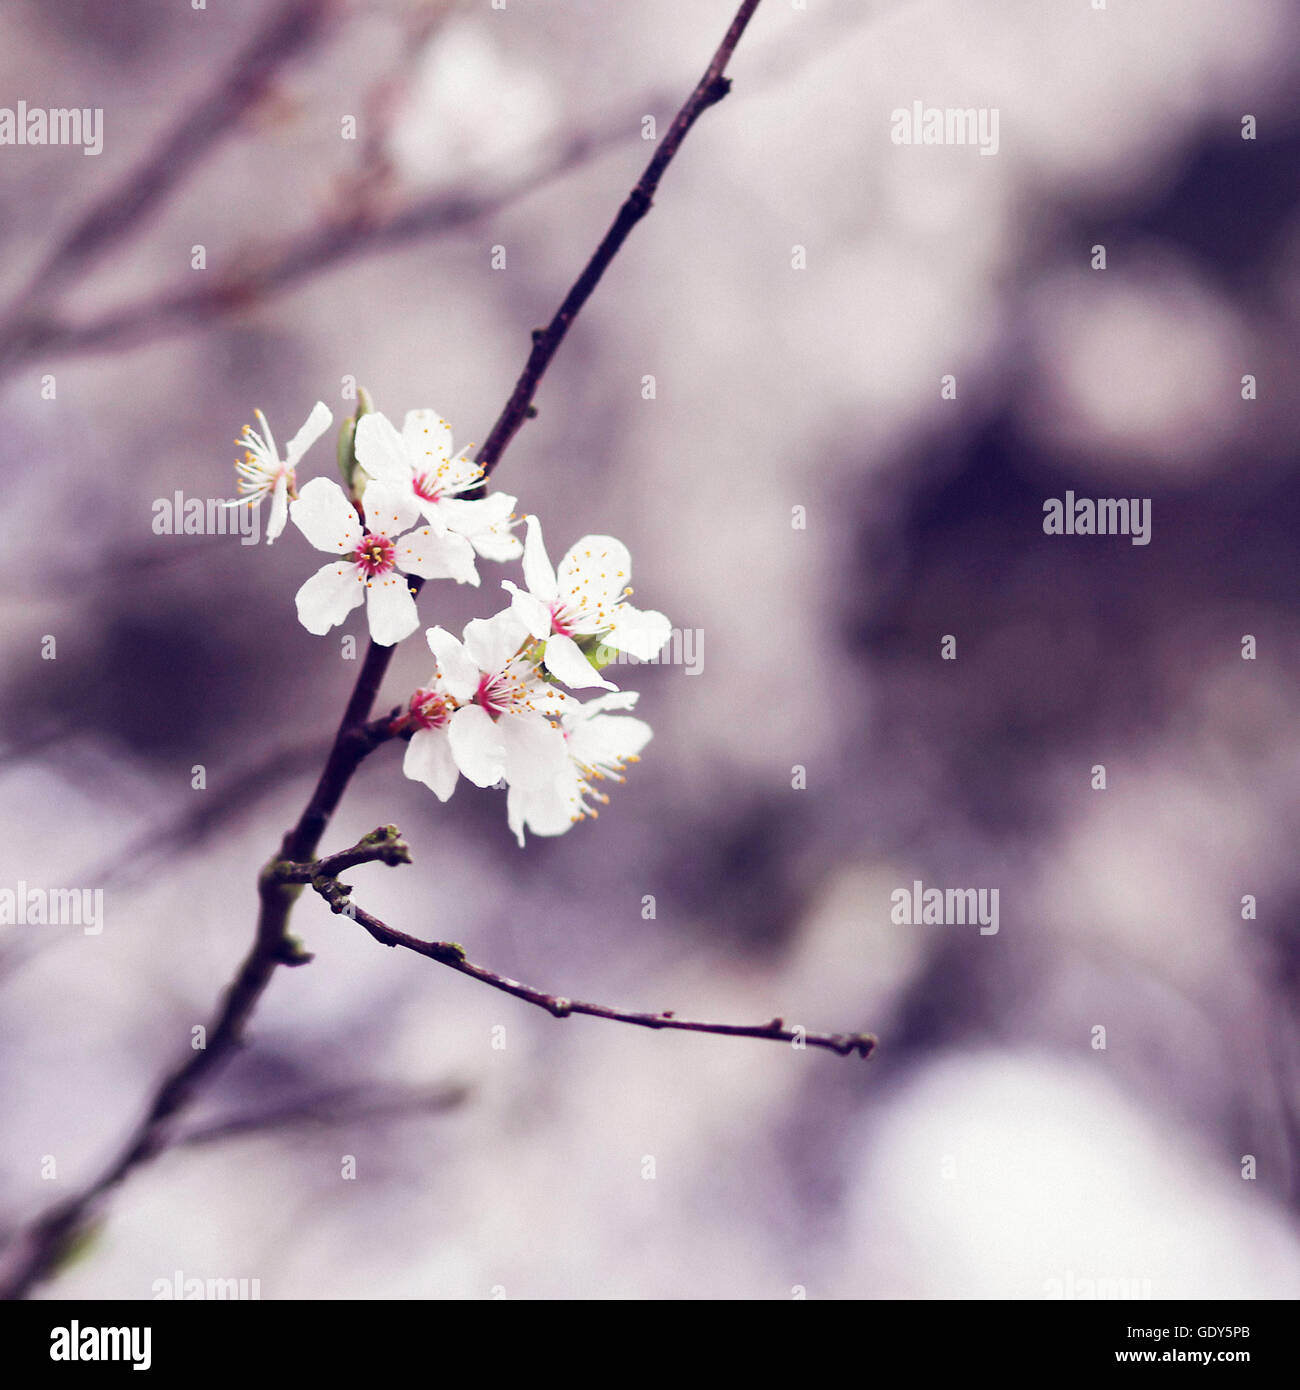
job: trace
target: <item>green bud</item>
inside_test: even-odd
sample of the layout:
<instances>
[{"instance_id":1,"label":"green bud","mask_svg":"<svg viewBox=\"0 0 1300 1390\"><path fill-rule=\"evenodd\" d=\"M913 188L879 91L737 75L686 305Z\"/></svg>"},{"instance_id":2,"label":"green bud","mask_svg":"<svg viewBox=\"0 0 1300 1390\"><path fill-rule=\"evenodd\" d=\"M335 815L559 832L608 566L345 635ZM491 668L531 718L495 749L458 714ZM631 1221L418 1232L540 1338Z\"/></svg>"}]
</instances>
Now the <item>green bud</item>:
<instances>
[{"instance_id":1,"label":"green bud","mask_svg":"<svg viewBox=\"0 0 1300 1390\"><path fill-rule=\"evenodd\" d=\"M340 429L338 441L338 467L346 488L355 501L359 501L365 486L365 475L359 469L355 451L355 437L357 424L363 415L374 412L373 399L364 387L359 387L357 405L353 415L344 419Z\"/></svg>"},{"instance_id":2,"label":"green bud","mask_svg":"<svg viewBox=\"0 0 1300 1390\"><path fill-rule=\"evenodd\" d=\"M595 670L600 671L617 659L619 649L607 644L603 639L609 634L605 632L588 636L579 640L577 644Z\"/></svg>"}]
</instances>

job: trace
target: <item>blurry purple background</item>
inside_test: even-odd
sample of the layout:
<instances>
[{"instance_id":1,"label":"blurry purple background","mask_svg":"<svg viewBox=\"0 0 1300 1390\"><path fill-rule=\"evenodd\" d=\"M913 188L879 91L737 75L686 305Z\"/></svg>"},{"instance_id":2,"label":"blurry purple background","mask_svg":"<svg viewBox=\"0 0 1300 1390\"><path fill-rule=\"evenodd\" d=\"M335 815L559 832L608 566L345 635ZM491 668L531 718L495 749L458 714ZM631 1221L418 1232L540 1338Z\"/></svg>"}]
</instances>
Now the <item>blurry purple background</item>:
<instances>
[{"instance_id":1,"label":"blurry purple background","mask_svg":"<svg viewBox=\"0 0 1300 1390\"><path fill-rule=\"evenodd\" d=\"M1287 0L844 3L765 0L731 67L736 91L703 118L565 344L494 481L543 517L553 554L589 530L631 545L637 602L703 634L702 669L618 667L656 738L600 820L518 850L499 793L462 785L446 807L400 775L400 749L384 748L365 765L324 842L330 850L391 819L413 845L412 868L354 870L357 901L411 934L462 941L473 959L559 994L699 1017L878 1033L873 1060L550 1016L370 939L307 898L293 920L316 962L280 975L193 1124L223 1124L346 1093L306 1122L177 1148L120 1190L94 1249L46 1293L146 1299L159 1277L258 1277L264 1297L790 1297L1041 1297L1094 1280L1161 1298L1300 1293L1300 904L1296 433L1300 310L1300 27ZM152 532L155 498L230 496L234 434L260 405L283 443L321 396L341 419L352 377L391 415L435 406L463 441L484 439L528 351L650 155L642 115L665 127L730 21L732 0L374 3L313 10L264 91L123 232L46 294L23 298L49 252L144 163L226 71L274 6L23 1L0 21L0 105L104 107L104 151L1 147L3 317L6 573L0 689L0 882L104 888L106 928L0 926L0 1228L12 1229L95 1176L216 1001L252 935L256 873L302 805L357 668L296 623L292 594L318 561L293 528L273 548ZM351 252L264 294L247 289L284 251L363 210L376 226L442 191L499 205L403 240L361 231ZM1065 494L1152 498L1152 541L1043 535L1041 505ZM999 153L891 144L890 111L913 105L999 108ZM914 882L1000 889L1001 931L891 923L890 893ZM482 562L483 588L425 587L421 617L451 627L496 610L502 567ZM399 649L379 707L395 705L431 668L418 637ZM349 1114L385 1097L415 1098L395 1119ZM299 473L333 475L332 432Z\"/></svg>"}]
</instances>

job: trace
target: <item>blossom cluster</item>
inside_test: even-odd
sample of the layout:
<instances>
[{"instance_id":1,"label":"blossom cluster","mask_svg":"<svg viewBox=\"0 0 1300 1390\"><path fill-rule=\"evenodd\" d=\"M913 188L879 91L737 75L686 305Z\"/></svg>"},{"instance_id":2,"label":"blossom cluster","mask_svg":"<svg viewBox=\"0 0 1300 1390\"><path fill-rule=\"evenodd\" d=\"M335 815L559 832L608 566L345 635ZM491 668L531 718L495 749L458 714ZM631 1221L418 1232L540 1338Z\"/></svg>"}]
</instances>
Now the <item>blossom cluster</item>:
<instances>
[{"instance_id":1,"label":"blossom cluster","mask_svg":"<svg viewBox=\"0 0 1300 1390\"><path fill-rule=\"evenodd\" d=\"M280 456L264 414L236 440L246 453L236 465L238 497L227 505L258 505L269 498L268 544L280 536L290 520L314 548L332 557L296 591L297 616L309 633L324 635L364 604L372 642L388 647L414 634L421 625L409 576L479 586L478 560L500 563L521 559L523 587L503 579L509 602L492 617L470 621L459 638L438 625L424 633L435 663L429 683L413 692L394 729L408 740L403 771L446 802L462 776L479 787L506 786L508 824L522 846L526 830L545 837L562 834L609 799L597 784L620 780L652 736L649 726L628 714L639 697L620 690L601 673L601 661L619 652L652 661L671 634L667 617L629 604L631 561L626 545L610 536L584 535L552 566L537 516L518 516L515 496L486 489L484 471L464 448L454 453L451 428L434 410L409 410L400 430L378 411L358 412L344 473L349 490L322 476L298 486L297 465L334 420L320 401ZM606 693L583 701L572 692L598 689Z\"/></svg>"}]
</instances>

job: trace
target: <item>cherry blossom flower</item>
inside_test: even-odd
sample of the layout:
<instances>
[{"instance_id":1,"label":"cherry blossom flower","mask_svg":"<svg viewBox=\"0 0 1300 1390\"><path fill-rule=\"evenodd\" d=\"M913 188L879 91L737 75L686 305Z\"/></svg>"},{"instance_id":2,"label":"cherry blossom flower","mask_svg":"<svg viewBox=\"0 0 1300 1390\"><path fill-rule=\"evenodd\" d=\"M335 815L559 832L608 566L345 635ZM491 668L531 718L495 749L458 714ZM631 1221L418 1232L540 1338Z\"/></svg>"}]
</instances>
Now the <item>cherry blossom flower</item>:
<instances>
[{"instance_id":1,"label":"cherry blossom flower","mask_svg":"<svg viewBox=\"0 0 1300 1390\"><path fill-rule=\"evenodd\" d=\"M526 593L507 580L502 585L512 593L512 607L535 638L546 641L544 661L547 669L570 688L600 687L611 691L617 687L599 675L574 639L600 637L601 643L644 660L653 660L672 632L668 619L656 610L639 611L626 601L632 562L626 546L611 536L585 535L564 555L557 574L548 557L537 517L529 515L523 561Z\"/></svg>"},{"instance_id":2,"label":"cherry blossom flower","mask_svg":"<svg viewBox=\"0 0 1300 1390\"><path fill-rule=\"evenodd\" d=\"M407 777L424 783L445 803L452 795L459 777L459 770L451 751L448 725L457 705L435 677L430 686L417 689L410 698L404 721L415 729L408 741L403 763L403 772Z\"/></svg>"},{"instance_id":3,"label":"cherry blossom flower","mask_svg":"<svg viewBox=\"0 0 1300 1390\"><path fill-rule=\"evenodd\" d=\"M364 500L365 526L352 502L337 484L322 477L308 482L290 508L291 518L313 547L337 556L303 584L295 596L299 619L309 632L320 635L342 622L350 611L366 602L371 638L379 645L390 646L414 632L419 624L415 602L403 574L432 578L449 577L463 583L479 584L469 541L433 526L411 531L420 516L410 497L391 485L375 482L367 487Z\"/></svg>"},{"instance_id":4,"label":"cherry blossom flower","mask_svg":"<svg viewBox=\"0 0 1300 1390\"><path fill-rule=\"evenodd\" d=\"M438 687L456 706L445 723L447 750L457 770L479 787L494 786L503 779L510 785L526 788L542 787L562 772L567 756L558 716L579 702L546 680L529 651L529 633L508 607L491 619L471 621L464 629L463 642L441 627L429 628L426 639L438 662ZM414 775L423 780L424 760L430 757L429 740L423 740Z\"/></svg>"},{"instance_id":5,"label":"cherry blossom flower","mask_svg":"<svg viewBox=\"0 0 1300 1390\"><path fill-rule=\"evenodd\" d=\"M453 456L451 429L432 409L408 411L401 434L382 412L364 414L357 425L355 447L358 462L370 478L393 485L411 496L427 521L467 537L480 557L502 562L519 556L522 546L511 530L516 497L498 491L480 499L467 500L458 495L481 485L485 471L469 457L468 447Z\"/></svg>"},{"instance_id":6,"label":"cherry blossom flower","mask_svg":"<svg viewBox=\"0 0 1300 1390\"><path fill-rule=\"evenodd\" d=\"M289 498L297 498L295 469L306 451L332 425L333 415L323 402L317 401L306 421L289 442L284 459L280 459L268 422L260 409L255 410L261 433L246 424L236 444L245 450L243 460L236 460L237 488L241 496L224 504L228 506L257 506L267 497L271 497L271 507L266 529L267 543L272 543L283 531L288 514Z\"/></svg>"},{"instance_id":7,"label":"cherry blossom flower","mask_svg":"<svg viewBox=\"0 0 1300 1390\"><path fill-rule=\"evenodd\" d=\"M566 712L560 721L568 758L559 775L539 787L510 786L507 801L508 823L522 848L526 829L540 836L559 836L587 816L596 817L600 812L587 801L588 797L605 804L610 798L592 784L606 781L623 782L625 765L639 761L639 755L652 736L651 727L639 719L615 712L633 708L638 698L636 691L601 696Z\"/></svg>"}]
</instances>

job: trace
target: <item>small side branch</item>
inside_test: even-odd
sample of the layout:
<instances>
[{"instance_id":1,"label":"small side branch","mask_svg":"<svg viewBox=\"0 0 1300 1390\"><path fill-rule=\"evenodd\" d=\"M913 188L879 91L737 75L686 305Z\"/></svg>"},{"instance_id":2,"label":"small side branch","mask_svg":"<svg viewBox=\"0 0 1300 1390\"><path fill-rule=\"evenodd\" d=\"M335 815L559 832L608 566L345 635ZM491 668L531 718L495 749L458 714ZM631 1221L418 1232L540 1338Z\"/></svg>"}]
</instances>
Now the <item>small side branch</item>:
<instances>
[{"instance_id":1,"label":"small side branch","mask_svg":"<svg viewBox=\"0 0 1300 1390\"><path fill-rule=\"evenodd\" d=\"M723 73L760 0L743 0L704 74L675 117L656 152L547 327L534 333L533 347L507 403L492 428L476 459L487 476L494 470L517 431L533 412L533 395L571 325L635 225L648 213L662 177L697 118L727 95L732 83Z\"/></svg>"},{"instance_id":2,"label":"small side branch","mask_svg":"<svg viewBox=\"0 0 1300 1390\"><path fill-rule=\"evenodd\" d=\"M462 946L453 942L430 942L402 933L352 902L350 887L338 881L338 873L362 863L380 862L392 865L411 862L408 848L394 825L378 828L349 849L308 864L280 863L275 871L283 882L309 884L329 904L332 911L359 923L380 945L406 949L543 1009L556 1018L584 1015L656 1030L675 1030L796 1043L845 1055L870 1056L878 1041L873 1035L857 1033L816 1033L788 1025L780 1016L756 1025L716 1023L680 1018L671 1010L655 1012L629 1011L551 994L497 973L468 959Z\"/></svg>"}]
</instances>

